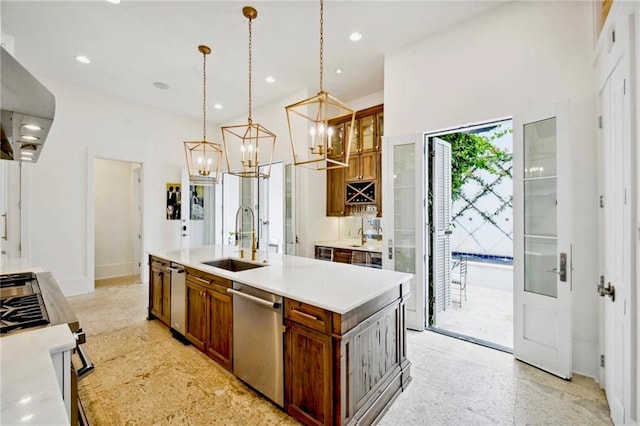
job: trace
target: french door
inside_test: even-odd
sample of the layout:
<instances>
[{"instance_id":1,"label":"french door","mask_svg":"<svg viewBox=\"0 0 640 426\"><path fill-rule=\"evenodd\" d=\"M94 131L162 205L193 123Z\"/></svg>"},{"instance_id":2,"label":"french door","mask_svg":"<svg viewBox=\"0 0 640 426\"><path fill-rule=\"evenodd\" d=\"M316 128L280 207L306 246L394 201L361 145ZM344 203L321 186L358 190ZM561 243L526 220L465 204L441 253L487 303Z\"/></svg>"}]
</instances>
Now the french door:
<instances>
[{"instance_id":1,"label":"french door","mask_svg":"<svg viewBox=\"0 0 640 426\"><path fill-rule=\"evenodd\" d=\"M569 111L567 103L538 111L534 111L514 117L514 274L514 357L565 379L571 378L572 362L571 231L571 161L569 137Z\"/></svg>"},{"instance_id":2,"label":"french door","mask_svg":"<svg viewBox=\"0 0 640 426\"><path fill-rule=\"evenodd\" d=\"M431 188L431 263L432 271L430 275L432 281L434 298L433 313L433 326L437 327L448 319L452 311L451 292L451 257L450 236L452 232L451 227L451 147L449 143L437 137L432 137L429 142L429 161L428 166L431 170L431 185L425 183L425 187ZM429 173L425 173L426 178L429 179Z\"/></svg>"},{"instance_id":3,"label":"french door","mask_svg":"<svg viewBox=\"0 0 640 426\"><path fill-rule=\"evenodd\" d=\"M404 136L383 138L383 169L388 172L384 174L384 187L388 189L383 192L383 227L388 238L383 241L383 268L415 274L410 281L411 294L406 305L406 324L408 328L421 331L425 329L426 317L426 290L425 267L426 258L425 221L424 154L423 134L415 134Z\"/></svg>"}]
</instances>

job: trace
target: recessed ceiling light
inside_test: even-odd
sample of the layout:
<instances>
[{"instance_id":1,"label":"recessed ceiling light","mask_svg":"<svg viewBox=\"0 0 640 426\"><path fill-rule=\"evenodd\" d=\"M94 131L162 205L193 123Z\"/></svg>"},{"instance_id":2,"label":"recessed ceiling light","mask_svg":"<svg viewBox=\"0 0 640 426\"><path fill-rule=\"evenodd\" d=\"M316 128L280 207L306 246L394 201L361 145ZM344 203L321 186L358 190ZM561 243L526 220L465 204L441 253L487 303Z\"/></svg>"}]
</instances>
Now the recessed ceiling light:
<instances>
[{"instance_id":1,"label":"recessed ceiling light","mask_svg":"<svg viewBox=\"0 0 640 426\"><path fill-rule=\"evenodd\" d=\"M91 62L91 61L88 57L81 55L77 56L76 55L76 60L81 63L86 64L92 63Z\"/></svg>"},{"instance_id":2,"label":"recessed ceiling light","mask_svg":"<svg viewBox=\"0 0 640 426\"><path fill-rule=\"evenodd\" d=\"M34 160L30 157L21 156L21 161L32 161Z\"/></svg>"},{"instance_id":3,"label":"recessed ceiling light","mask_svg":"<svg viewBox=\"0 0 640 426\"><path fill-rule=\"evenodd\" d=\"M336 68L335 72L336 74L340 74L343 73L343 69L341 68Z\"/></svg>"},{"instance_id":4,"label":"recessed ceiling light","mask_svg":"<svg viewBox=\"0 0 640 426\"><path fill-rule=\"evenodd\" d=\"M21 135L22 140L33 141L39 140L39 138L35 136L27 135Z\"/></svg>"},{"instance_id":5,"label":"recessed ceiling light","mask_svg":"<svg viewBox=\"0 0 640 426\"><path fill-rule=\"evenodd\" d=\"M21 152L21 155L23 156L27 155L25 156L32 156L35 154L32 152L28 151L25 151Z\"/></svg>"},{"instance_id":6,"label":"recessed ceiling light","mask_svg":"<svg viewBox=\"0 0 640 426\"><path fill-rule=\"evenodd\" d=\"M120 4L120 0L106 0L110 3L115 4Z\"/></svg>"},{"instance_id":7,"label":"recessed ceiling light","mask_svg":"<svg viewBox=\"0 0 640 426\"><path fill-rule=\"evenodd\" d=\"M216 109L221 110L223 108L221 104L215 104L214 107Z\"/></svg>"},{"instance_id":8,"label":"recessed ceiling light","mask_svg":"<svg viewBox=\"0 0 640 426\"><path fill-rule=\"evenodd\" d=\"M35 130L33 131L42 130L42 127L32 124L22 124L22 126L20 126L29 130Z\"/></svg>"},{"instance_id":9,"label":"recessed ceiling light","mask_svg":"<svg viewBox=\"0 0 640 426\"><path fill-rule=\"evenodd\" d=\"M349 38L353 41L358 41L362 39L363 35L363 34L358 32L354 32L350 34Z\"/></svg>"},{"instance_id":10,"label":"recessed ceiling light","mask_svg":"<svg viewBox=\"0 0 640 426\"><path fill-rule=\"evenodd\" d=\"M165 84L167 83L159 82L154 82L153 85L156 88L161 90L165 90L169 89L169 85Z\"/></svg>"},{"instance_id":11,"label":"recessed ceiling light","mask_svg":"<svg viewBox=\"0 0 640 426\"><path fill-rule=\"evenodd\" d=\"M274 77L270 76L267 76L265 79L266 82L271 84L276 82L274 81L276 81Z\"/></svg>"}]
</instances>

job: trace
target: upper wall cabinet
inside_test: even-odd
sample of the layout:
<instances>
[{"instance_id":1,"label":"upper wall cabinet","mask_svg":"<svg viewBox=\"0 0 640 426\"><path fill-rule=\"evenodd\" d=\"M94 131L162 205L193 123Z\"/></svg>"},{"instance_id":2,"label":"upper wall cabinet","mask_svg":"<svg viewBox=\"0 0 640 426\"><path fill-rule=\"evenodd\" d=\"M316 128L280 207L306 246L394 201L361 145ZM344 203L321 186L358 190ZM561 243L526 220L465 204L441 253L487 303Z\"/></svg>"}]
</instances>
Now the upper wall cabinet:
<instances>
[{"instance_id":1,"label":"upper wall cabinet","mask_svg":"<svg viewBox=\"0 0 640 426\"><path fill-rule=\"evenodd\" d=\"M342 216L349 215L351 210L354 206L373 205L377 206L378 216L381 216L381 143L383 124L383 104L357 112L352 135L348 168L327 170L327 216ZM344 158L346 147L346 139L350 132L350 123L346 117L330 122L330 126L334 129L332 140L332 158Z\"/></svg>"}]
</instances>

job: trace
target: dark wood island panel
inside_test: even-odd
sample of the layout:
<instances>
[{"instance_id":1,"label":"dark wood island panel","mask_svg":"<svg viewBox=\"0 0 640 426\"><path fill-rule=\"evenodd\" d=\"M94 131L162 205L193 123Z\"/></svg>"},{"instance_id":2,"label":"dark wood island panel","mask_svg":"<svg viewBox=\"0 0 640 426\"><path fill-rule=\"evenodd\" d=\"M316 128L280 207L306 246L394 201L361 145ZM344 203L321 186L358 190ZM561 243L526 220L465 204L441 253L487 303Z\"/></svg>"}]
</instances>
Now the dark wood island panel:
<instances>
[{"instance_id":1,"label":"dark wood island panel","mask_svg":"<svg viewBox=\"0 0 640 426\"><path fill-rule=\"evenodd\" d=\"M371 424L380 418L400 392L404 390L410 381L410 363L406 356L405 302L409 294L408 282L342 315L289 299L285 299L285 407L288 413L303 423L310 425L342 425Z\"/></svg>"}]
</instances>

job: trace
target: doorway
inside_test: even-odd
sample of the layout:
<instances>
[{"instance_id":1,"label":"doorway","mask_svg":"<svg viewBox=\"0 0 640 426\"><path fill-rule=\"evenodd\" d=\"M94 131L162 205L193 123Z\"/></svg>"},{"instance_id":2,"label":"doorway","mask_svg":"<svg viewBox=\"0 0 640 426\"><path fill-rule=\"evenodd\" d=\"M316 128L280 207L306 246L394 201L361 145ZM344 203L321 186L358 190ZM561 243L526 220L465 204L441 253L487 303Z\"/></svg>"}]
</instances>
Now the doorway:
<instances>
[{"instance_id":1,"label":"doorway","mask_svg":"<svg viewBox=\"0 0 640 426\"><path fill-rule=\"evenodd\" d=\"M142 234L142 200L141 177L142 163L96 158L94 158L94 173L94 280L128 276L136 276L141 278Z\"/></svg>"},{"instance_id":2,"label":"doorway","mask_svg":"<svg viewBox=\"0 0 640 426\"><path fill-rule=\"evenodd\" d=\"M428 304L430 330L511 353L513 346L513 241L512 120L506 119L425 135L429 155L425 178L429 196L426 222L432 224L427 232L430 250ZM450 182L443 178L450 174Z\"/></svg>"}]
</instances>

